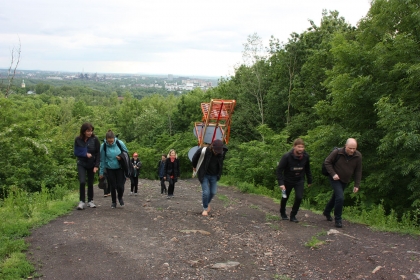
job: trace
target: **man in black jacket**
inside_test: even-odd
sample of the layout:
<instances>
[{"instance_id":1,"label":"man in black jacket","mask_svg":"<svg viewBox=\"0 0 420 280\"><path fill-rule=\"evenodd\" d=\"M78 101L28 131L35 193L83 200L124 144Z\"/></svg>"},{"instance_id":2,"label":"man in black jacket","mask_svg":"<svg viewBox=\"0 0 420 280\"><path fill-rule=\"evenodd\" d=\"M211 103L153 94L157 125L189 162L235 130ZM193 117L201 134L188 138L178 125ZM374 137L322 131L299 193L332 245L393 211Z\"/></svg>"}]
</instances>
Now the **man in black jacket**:
<instances>
[{"instance_id":1,"label":"man in black jacket","mask_svg":"<svg viewBox=\"0 0 420 280\"><path fill-rule=\"evenodd\" d=\"M210 206L209 204L214 196L217 192L217 182L220 178L222 173L223 167L223 163L226 153L228 149L224 146L222 140L214 140L209 147L203 147L197 150L192 159L193 172L197 172L197 176L201 184L202 188L202 194L203 210L202 215L207 216L210 210Z\"/></svg>"},{"instance_id":2,"label":"man in black jacket","mask_svg":"<svg viewBox=\"0 0 420 280\"><path fill-rule=\"evenodd\" d=\"M278 183L281 190L286 192L286 197L281 198L280 209L280 214L283 220L287 220L286 207L287 201L290 194L293 189L295 190L295 199L290 216L290 222L298 222L296 216L300 206L303 197L305 176L307 177L308 187L312 184L312 175L310 169L310 160L309 156L305 151L305 145L303 139L298 138L294 142L292 150L283 155L276 169Z\"/></svg>"}]
</instances>

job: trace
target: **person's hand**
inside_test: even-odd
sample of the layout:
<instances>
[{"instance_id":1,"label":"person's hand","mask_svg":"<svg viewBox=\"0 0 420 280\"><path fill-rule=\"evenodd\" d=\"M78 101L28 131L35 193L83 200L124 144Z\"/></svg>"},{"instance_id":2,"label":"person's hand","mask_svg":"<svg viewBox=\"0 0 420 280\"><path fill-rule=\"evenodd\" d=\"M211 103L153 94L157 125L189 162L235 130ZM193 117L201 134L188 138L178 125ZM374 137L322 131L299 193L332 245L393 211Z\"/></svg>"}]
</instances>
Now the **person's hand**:
<instances>
[{"instance_id":1,"label":"person's hand","mask_svg":"<svg viewBox=\"0 0 420 280\"><path fill-rule=\"evenodd\" d=\"M358 192L359 188L358 187L354 187L353 192L356 193Z\"/></svg>"},{"instance_id":2,"label":"person's hand","mask_svg":"<svg viewBox=\"0 0 420 280\"><path fill-rule=\"evenodd\" d=\"M164 178L165 181L166 179L166 177L162 177Z\"/></svg>"},{"instance_id":3,"label":"person's hand","mask_svg":"<svg viewBox=\"0 0 420 280\"><path fill-rule=\"evenodd\" d=\"M94 167L93 169L93 173L96 173L98 171L98 167Z\"/></svg>"},{"instance_id":4,"label":"person's hand","mask_svg":"<svg viewBox=\"0 0 420 280\"><path fill-rule=\"evenodd\" d=\"M87 158L91 158L93 156L89 153L86 154Z\"/></svg>"},{"instance_id":5,"label":"person's hand","mask_svg":"<svg viewBox=\"0 0 420 280\"><path fill-rule=\"evenodd\" d=\"M338 174L336 174L333 176L333 180L340 180L340 176L339 178Z\"/></svg>"},{"instance_id":6,"label":"person's hand","mask_svg":"<svg viewBox=\"0 0 420 280\"><path fill-rule=\"evenodd\" d=\"M121 160L121 157L120 156L116 156L117 160Z\"/></svg>"},{"instance_id":7,"label":"person's hand","mask_svg":"<svg viewBox=\"0 0 420 280\"><path fill-rule=\"evenodd\" d=\"M99 177L101 180L104 176L103 175L99 175Z\"/></svg>"},{"instance_id":8,"label":"person's hand","mask_svg":"<svg viewBox=\"0 0 420 280\"><path fill-rule=\"evenodd\" d=\"M193 168L193 171L196 172L196 168Z\"/></svg>"},{"instance_id":9,"label":"person's hand","mask_svg":"<svg viewBox=\"0 0 420 280\"><path fill-rule=\"evenodd\" d=\"M308 184L308 188L309 187L313 184Z\"/></svg>"},{"instance_id":10,"label":"person's hand","mask_svg":"<svg viewBox=\"0 0 420 280\"><path fill-rule=\"evenodd\" d=\"M284 190L282 191L286 190L286 187L284 185L280 185L282 186L279 186L281 190Z\"/></svg>"}]
</instances>

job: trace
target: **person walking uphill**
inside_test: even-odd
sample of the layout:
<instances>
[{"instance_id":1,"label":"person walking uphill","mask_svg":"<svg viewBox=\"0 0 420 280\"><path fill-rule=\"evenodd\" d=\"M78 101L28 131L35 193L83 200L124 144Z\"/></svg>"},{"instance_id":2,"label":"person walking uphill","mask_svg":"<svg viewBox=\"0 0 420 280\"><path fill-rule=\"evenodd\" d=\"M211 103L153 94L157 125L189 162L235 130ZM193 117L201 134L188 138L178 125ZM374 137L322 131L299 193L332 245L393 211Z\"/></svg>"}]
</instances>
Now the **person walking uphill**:
<instances>
[{"instance_id":1,"label":"person walking uphill","mask_svg":"<svg viewBox=\"0 0 420 280\"><path fill-rule=\"evenodd\" d=\"M100 143L97 137L93 134L94 128L91 123L83 123L80 129L80 135L75 138L74 145L74 155L77 156L77 164L78 174L80 186L79 193L80 191L80 201L77 210L83 210L85 206L85 194L86 176L87 174L88 196L88 207L95 208L96 206L93 202L93 198L94 194L93 187L94 175L97 171L99 167L100 153Z\"/></svg>"},{"instance_id":2,"label":"person walking uphill","mask_svg":"<svg viewBox=\"0 0 420 280\"><path fill-rule=\"evenodd\" d=\"M111 208L116 208L116 199L118 193L118 199L120 206L124 206L123 196L124 190L125 179L124 171L121 167L119 160L121 160L121 149L129 153L124 143L116 137L112 131L108 130L106 134L106 138L101 146L100 151L100 169L99 174L101 179L103 176L106 169L107 178L111 194L112 202ZM119 142L119 145L116 143Z\"/></svg>"},{"instance_id":3,"label":"person walking uphill","mask_svg":"<svg viewBox=\"0 0 420 280\"><path fill-rule=\"evenodd\" d=\"M283 220L287 220L286 207L287 201L292 190L295 189L295 199L290 216L290 222L298 222L296 216L303 198L305 174L307 178L308 188L312 183L312 176L310 168L310 157L305 151L305 145L302 139L299 138L294 141L292 150L283 155L276 169L278 184L282 191L286 190L286 197L281 198L280 209L280 214Z\"/></svg>"},{"instance_id":4,"label":"person walking uphill","mask_svg":"<svg viewBox=\"0 0 420 280\"><path fill-rule=\"evenodd\" d=\"M130 176L131 186L131 190L130 195L133 195L133 191L135 196L137 196L138 190L138 182L140 170L142 164L138 157L138 153L135 152L133 155L133 158L131 159L131 163L133 167L133 173L131 177Z\"/></svg>"},{"instance_id":5,"label":"person walking uphill","mask_svg":"<svg viewBox=\"0 0 420 280\"><path fill-rule=\"evenodd\" d=\"M161 190L161 194L165 193L165 194L167 193L167 189L165 183L165 178L164 180L165 174L164 172L165 170L166 155L162 154L161 161L160 159L157 165L158 176L160 180Z\"/></svg>"},{"instance_id":6,"label":"person walking uphill","mask_svg":"<svg viewBox=\"0 0 420 280\"><path fill-rule=\"evenodd\" d=\"M174 190L175 184L180 176L179 160L178 160L176 152L173 148L169 152L168 157L166 160L164 168L164 180L166 180L169 182L168 191L168 199L172 198L174 194Z\"/></svg>"},{"instance_id":7,"label":"person walking uphill","mask_svg":"<svg viewBox=\"0 0 420 280\"><path fill-rule=\"evenodd\" d=\"M223 164L225 157L225 155L228 150L223 144L222 140L216 140L208 147L203 147L198 149L192 157L192 161L193 171L197 173L197 175L202 187L202 200L203 208L202 215L207 216L211 209L210 207L210 203L212 199L217 192L217 181L220 180L223 169Z\"/></svg>"},{"instance_id":8,"label":"person walking uphill","mask_svg":"<svg viewBox=\"0 0 420 280\"><path fill-rule=\"evenodd\" d=\"M342 213L344 201L344 191L354 175L354 186L353 191L355 194L359 190L362 174L362 154L357 149L357 141L353 138L349 138L346 142L345 147L340 149L336 149L324 160L325 167L329 174L329 178L333 191L332 197L327 204L323 213L328 221L332 221L331 212L334 207L335 225L338 228L342 228Z\"/></svg>"}]
</instances>

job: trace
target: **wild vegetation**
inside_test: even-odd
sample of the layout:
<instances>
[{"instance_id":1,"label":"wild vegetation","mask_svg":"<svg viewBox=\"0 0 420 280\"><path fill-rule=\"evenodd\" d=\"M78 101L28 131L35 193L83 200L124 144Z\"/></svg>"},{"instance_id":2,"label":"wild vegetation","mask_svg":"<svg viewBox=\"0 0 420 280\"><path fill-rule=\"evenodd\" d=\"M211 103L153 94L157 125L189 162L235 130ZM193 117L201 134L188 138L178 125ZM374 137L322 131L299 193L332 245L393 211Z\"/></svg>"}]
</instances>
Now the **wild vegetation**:
<instances>
[{"instance_id":1,"label":"wild vegetation","mask_svg":"<svg viewBox=\"0 0 420 280\"><path fill-rule=\"evenodd\" d=\"M404 232L419 232L420 216L420 155L417 151L420 146L420 25L418 1L374 0L366 17L361 19L357 27L351 26L335 11L325 12L319 26L311 21L308 30L300 34L293 33L286 43L272 37L266 52L262 51L261 39L256 34L250 35L244 46L244 63L237 68L233 76L220 79L218 86L204 92L197 89L182 95L154 93L141 94L127 90L119 92L96 89L82 84L57 86L39 82L36 95L26 95L15 86L14 94L6 94L9 84L0 80L0 166L0 218L4 221L15 220L13 202L24 201L18 218L30 221L38 208L48 213L50 208L39 208L35 202L40 197L48 197L48 201L65 198L67 190L74 190L77 179L72 144L82 123L89 120L95 127L95 132L101 140L108 129L112 129L125 141L130 152L138 152L143 163L141 174L143 178L156 179L156 165L161 153L166 153L171 148L176 149L180 157L183 178L191 176L191 167L187 152L198 143L192 132L193 122L201 120L200 103L213 99L235 99L237 104L233 118L224 178L224 183L235 185L243 191L279 197L275 168L282 154L289 150L294 139L302 136L310 155L314 184L305 191L305 207L320 211L332 193L326 178L321 173L321 163L334 146L342 146L348 137L356 138L363 157L363 175L360 192L354 194L347 188L345 203L347 218L374 225L386 230L402 228ZM12 245L14 241L29 233L20 226L6 226L7 222L2 222L0 247L1 271L10 264L14 252L20 252L24 247ZM63 208L70 209L68 202ZM32 227L40 222L31 222Z\"/></svg>"}]
</instances>

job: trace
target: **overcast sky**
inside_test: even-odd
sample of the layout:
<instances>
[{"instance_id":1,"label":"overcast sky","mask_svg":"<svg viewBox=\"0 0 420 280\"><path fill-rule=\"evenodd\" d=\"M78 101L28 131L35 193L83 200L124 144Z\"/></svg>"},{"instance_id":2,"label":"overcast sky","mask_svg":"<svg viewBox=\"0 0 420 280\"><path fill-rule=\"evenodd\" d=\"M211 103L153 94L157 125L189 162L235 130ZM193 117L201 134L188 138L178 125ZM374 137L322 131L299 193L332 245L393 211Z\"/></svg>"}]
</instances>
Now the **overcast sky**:
<instances>
[{"instance_id":1,"label":"overcast sky","mask_svg":"<svg viewBox=\"0 0 420 280\"><path fill-rule=\"evenodd\" d=\"M11 60L11 51L21 43L21 55L18 70L46 70L94 73L122 73L165 74L219 77L233 75L234 67L242 62L243 45L249 35L256 33L263 39L263 43L267 47L271 35L285 43L292 32L301 33L309 27L309 18L319 25L323 10L336 10L351 24L356 26L358 21L367 14L370 7L370 0L217 0L210 1L194 0L135 0L71 0L16 0L3 2L0 6L0 68L9 68Z\"/></svg>"}]
</instances>

